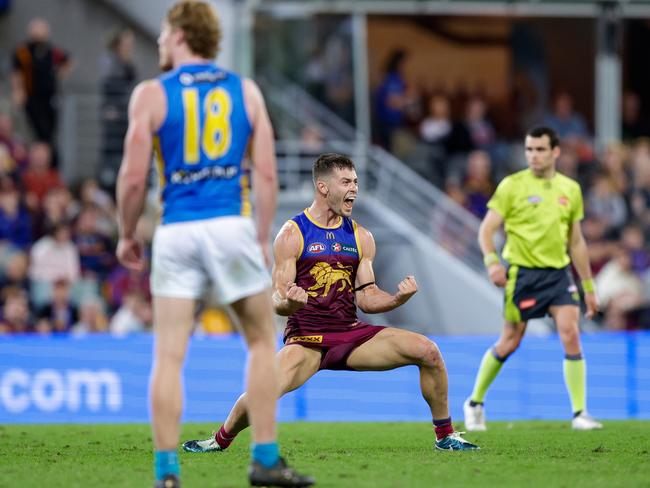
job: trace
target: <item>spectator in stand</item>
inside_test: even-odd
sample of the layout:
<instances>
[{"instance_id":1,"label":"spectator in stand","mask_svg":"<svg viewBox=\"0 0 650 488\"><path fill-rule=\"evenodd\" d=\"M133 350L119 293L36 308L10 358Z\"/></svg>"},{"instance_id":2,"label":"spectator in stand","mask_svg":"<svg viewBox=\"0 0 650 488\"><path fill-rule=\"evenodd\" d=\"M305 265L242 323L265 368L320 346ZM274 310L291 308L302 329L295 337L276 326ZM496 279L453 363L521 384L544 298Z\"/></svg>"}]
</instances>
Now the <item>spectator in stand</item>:
<instances>
[{"instance_id":1,"label":"spectator in stand","mask_svg":"<svg viewBox=\"0 0 650 488\"><path fill-rule=\"evenodd\" d=\"M400 48L391 53L385 68L384 77L375 93L375 123L377 131L377 140L380 145L389 150L391 149L393 135L398 130L405 127L407 106L410 102L408 95L407 85L404 76L404 68L408 58L408 53Z\"/></svg>"},{"instance_id":2,"label":"spectator in stand","mask_svg":"<svg viewBox=\"0 0 650 488\"><path fill-rule=\"evenodd\" d=\"M112 244L109 238L98 231L98 222L99 210L94 206L88 206L82 210L77 219L75 230L74 241L79 253L82 274L87 277L96 278L103 281L110 272L111 268L115 261L113 255Z\"/></svg>"},{"instance_id":3,"label":"spectator in stand","mask_svg":"<svg viewBox=\"0 0 650 488\"><path fill-rule=\"evenodd\" d=\"M629 190L630 178L627 167L628 152L626 146L617 143L613 143L606 146L601 162L602 168L614 187L615 191L623 195L627 195Z\"/></svg>"},{"instance_id":4,"label":"spectator in stand","mask_svg":"<svg viewBox=\"0 0 650 488\"><path fill-rule=\"evenodd\" d=\"M48 191L54 188L58 188L64 186L58 171L52 167L52 155L51 148L47 143L41 142L35 142L30 147L28 161L28 166L22 175L22 180L26 193L26 202L29 209L33 211L39 210L45 196Z\"/></svg>"},{"instance_id":5,"label":"spectator in stand","mask_svg":"<svg viewBox=\"0 0 650 488\"><path fill-rule=\"evenodd\" d=\"M75 283L80 275L80 263L78 250L71 240L71 234L70 225L66 223L60 223L53 228L50 234L43 237L34 244L31 250L31 256L30 277L34 286L43 284L51 286L57 280L64 279L71 283Z\"/></svg>"},{"instance_id":6,"label":"spectator in stand","mask_svg":"<svg viewBox=\"0 0 650 488\"><path fill-rule=\"evenodd\" d=\"M495 189L495 185L492 179L491 172L492 168L490 156L486 151L474 151L469 154L467 161L467 166L463 186L463 190L467 197L467 201L466 208L480 219L484 217L487 212L487 204Z\"/></svg>"},{"instance_id":7,"label":"spectator in stand","mask_svg":"<svg viewBox=\"0 0 650 488\"><path fill-rule=\"evenodd\" d=\"M115 205L110 195L99 187L97 180L89 178L83 181L80 187L79 194L79 201L81 208L94 207L98 212L96 225L99 232L107 236L115 235L117 231L115 216Z\"/></svg>"},{"instance_id":8,"label":"spectator in stand","mask_svg":"<svg viewBox=\"0 0 650 488\"><path fill-rule=\"evenodd\" d=\"M624 93L622 101L622 139L627 142L632 142L641 137L650 137L650 127L647 121L642 118L641 109L641 102L638 94L630 91Z\"/></svg>"},{"instance_id":9,"label":"spectator in stand","mask_svg":"<svg viewBox=\"0 0 650 488\"><path fill-rule=\"evenodd\" d=\"M136 332L142 332L150 328L152 321L152 311L150 302L146 300L145 296L138 292L131 292L125 296L123 304L110 321L109 328L110 332L116 334L126 334Z\"/></svg>"},{"instance_id":10,"label":"spectator in stand","mask_svg":"<svg viewBox=\"0 0 650 488\"><path fill-rule=\"evenodd\" d=\"M24 170L27 164L27 151L25 146L16 136L14 132L12 120L10 115L5 113L0 113L0 144L7 146L10 157L14 164L15 169L20 170Z\"/></svg>"},{"instance_id":11,"label":"spectator in stand","mask_svg":"<svg viewBox=\"0 0 650 488\"><path fill-rule=\"evenodd\" d=\"M627 221L628 213L626 203L624 197L616 191L613 183L605 173L600 173L595 176L593 184L587 195L587 213L603 221L606 225L609 231L615 231L620 230Z\"/></svg>"},{"instance_id":12,"label":"spectator in stand","mask_svg":"<svg viewBox=\"0 0 650 488\"><path fill-rule=\"evenodd\" d=\"M116 178L122 155L122 143L128 127L128 119L127 115L129 96L135 84L137 75L133 61L134 39L133 31L127 29L120 29L112 34L107 46L107 52L101 60L101 87L103 99L101 112L102 134L102 162L98 175L99 180L103 188L114 194Z\"/></svg>"},{"instance_id":13,"label":"spectator in stand","mask_svg":"<svg viewBox=\"0 0 650 488\"><path fill-rule=\"evenodd\" d=\"M118 264L112 271L108 277L105 284L105 291L109 306L112 310L116 310L122 306L125 297L130 294L137 293L144 295L149 302L151 298L149 285L150 281L150 276L148 266L146 266L140 271L130 270Z\"/></svg>"},{"instance_id":14,"label":"spectator in stand","mask_svg":"<svg viewBox=\"0 0 650 488\"><path fill-rule=\"evenodd\" d=\"M461 159L455 160L453 156L469 152L473 148L467 129L461 124L456 123L452 120L450 102L446 95L436 94L430 98L428 105L428 114L421 122L419 128L420 137L428 145L430 166L432 170L432 180L437 186L444 187L448 178L461 179Z\"/></svg>"},{"instance_id":15,"label":"spectator in stand","mask_svg":"<svg viewBox=\"0 0 650 488\"><path fill-rule=\"evenodd\" d=\"M644 138L637 141L632 151L633 185L631 200L631 208L634 219L640 222L646 229L650 229L650 142Z\"/></svg>"},{"instance_id":16,"label":"spectator in stand","mask_svg":"<svg viewBox=\"0 0 650 488\"><path fill-rule=\"evenodd\" d=\"M23 250L27 249L32 245L33 239L33 231L32 218L27 209L23 206L17 189L13 186L0 191L0 241L6 241L13 246Z\"/></svg>"},{"instance_id":17,"label":"spectator in stand","mask_svg":"<svg viewBox=\"0 0 650 488\"><path fill-rule=\"evenodd\" d=\"M69 190L63 187L58 187L50 190L46 193L41 209L43 210L38 214L39 220L36 235L39 238L51 232L52 229L58 225L69 222L74 215L74 209L75 203L72 199Z\"/></svg>"},{"instance_id":18,"label":"spectator in stand","mask_svg":"<svg viewBox=\"0 0 650 488\"><path fill-rule=\"evenodd\" d=\"M622 247L617 247L612 260L607 263L596 277L595 281L600 305L604 311L607 328L615 330L623 330L627 328L626 315L643 304L644 298L643 282L635 274L632 269L632 262L629 250Z\"/></svg>"},{"instance_id":19,"label":"spectator in stand","mask_svg":"<svg viewBox=\"0 0 650 488\"><path fill-rule=\"evenodd\" d=\"M20 251L10 250L5 260L0 267L2 273L0 276L0 296L4 296L4 291L10 289L20 289L28 293L30 289L30 281L28 276L29 263L27 253Z\"/></svg>"},{"instance_id":20,"label":"spectator in stand","mask_svg":"<svg viewBox=\"0 0 650 488\"><path fill-rule=\"evenodd\" d=\"M104 313L102 301L97 297L90 297L83 301L79 307L79 321L72 327L71 332L76 335L84 335L90 333L99 333L108 331L108 321Z\"/></svg>"},{"instance_id":21,"label":"spectator in stand","mask_svg":"<svg viewBox=\"0 0 650 488\"><path fill-rule=\"evenodd\" d=\"M16 48L13 55L12 96L14 103L18 106L23 107L37 140L46 142L51 145L54 143L54 136L57 120L56 98L58 91L58 81L66 76L71 68L71 63L68 53L50 42L50 26L46 20L39 18L34 18L28 25L28 39Z\"/></svg>"},{"instance_id":22,"label":"spectator in stand","mask_svg":"<svg viewBox=\"0 0 650 488\"><path fill-rule=\"evenodd\" d=\"M580 114L574 111L573 98L567 91L561 91L556 96L553 103L553 112L548 115L545 120L544 125L551 127L557 132L561 140L574 139L589 141L590 135L584 117Z\"/></svg>"},{"instance_id":23,"label":"spectator in stand","mask_svg":"<svg viewBox=\"0 0 650 488\"><path fill-rule=\"evenodd\" d=\"M70 283L65 279L58 279L53 284L51 301L41 309L38 315L38 319L46 319L54 332L61 333L67 333L78 320L77 308L72 303L70 297Z\"/></svg>"},{"instance_id":24,"label":"spectator in stand","mask_svg":"<svg viewBox=\"0 0 650 488\"><path fill-rule=\"evenodd\" d=\"M625 226L621 234L621 244L624 248L628 249L631 262L631 270L641 278L650 267L650 255L645 245L645 237L642 227L636 223L631 223Z\"/></svg>"},{"instance_id":25,"label":"spectator in stand","mask_svg":"<svg viewBox=\"0 0 650 488\"><path fill-rule=\"evenodd\" d=\"M479 96L472 96L467 102L465 112L465 124L474 148L489 151L492 146L497 143L497 135L494 127L487 117L487 105L484 99Z\"/></svg>"},{"instance_id":26,"label":"spectator in stand","mask_svg":"<svg viewBox=\"0 0 650 488\"><path fill-rule=\"evenodd\" d=\"M30 316L29 307L27 296L24 290L16 288L11 288L4 291L4 304L2 308L2 316L0 319L0 334L5 333L13 334L26 333L32 331L32 324Z\"/></svg>"}]
</instances>

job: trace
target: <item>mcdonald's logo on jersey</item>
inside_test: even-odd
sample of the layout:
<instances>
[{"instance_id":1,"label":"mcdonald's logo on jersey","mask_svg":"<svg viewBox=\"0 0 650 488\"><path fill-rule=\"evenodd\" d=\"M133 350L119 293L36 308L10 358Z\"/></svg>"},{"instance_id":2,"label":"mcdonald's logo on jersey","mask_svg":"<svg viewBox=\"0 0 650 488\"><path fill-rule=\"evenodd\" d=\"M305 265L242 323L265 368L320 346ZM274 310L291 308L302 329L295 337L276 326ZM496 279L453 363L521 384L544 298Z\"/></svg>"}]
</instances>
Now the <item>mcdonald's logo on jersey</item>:
<instances>
[{"instance_id":1,"label":"mcdonald's logo on jersey","mask_svg":"<svg viewBox=\"0 0 650 488\"><path fill-rule=\"evenodd\" d=\"M328 231L326 233L326 238L329 240L334 240L335 238L334 232Z\"/></svg>"}]
</instances>

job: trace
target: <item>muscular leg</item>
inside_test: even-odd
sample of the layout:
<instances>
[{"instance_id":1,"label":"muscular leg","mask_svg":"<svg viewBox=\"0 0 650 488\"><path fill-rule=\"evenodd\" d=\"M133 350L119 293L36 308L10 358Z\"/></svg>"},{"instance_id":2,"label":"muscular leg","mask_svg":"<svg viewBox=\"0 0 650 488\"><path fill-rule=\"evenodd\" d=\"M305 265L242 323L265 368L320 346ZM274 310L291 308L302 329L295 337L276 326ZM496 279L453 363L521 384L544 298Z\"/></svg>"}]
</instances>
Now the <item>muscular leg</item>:
<instances>
[{"instance_id":1,"label":"muscular leg","mask_svg":"<svg viewBox=\"0 0 650 488\"><path fill-rule=\"evenodd\" d=\"M320 351L293 344L282 348L277 354L277 363L279 370L279 392L278 397L296 389L302 385L319 370L321 356ZM247 413L249 394L244 392L236 402L223 425L229 435L234 436L250 425Z\"/></svg>"},{"instance_id":2,"label":"muscular leg","mask_svg":"<svg viewBox=\"0 0 650 488\"><path fill-rule=\"evenodd\" d=\"M572 410L575 416L586 409L586 365L582 353L580 341L579 322L579 307L572 305L564 305L551 307L550 311L556 323L559 335L563 345L565 353L565 358L563 364L563 368L565 384L568 391L572 406Z\"/></svg>"},{"instance_id":3,"label":"muscular leg","mask_svg":"<svg viewBox=\"0 0 650 488\"><path fill-rule=\"evenodd\" d=\"M387 328L380 332L371 339L352 351L347 361L348 366L356 370L376 371L393 369L408 365L417 365L420 370L420 383L422 394L429 406L434 419L445 419L449 417L448 402L448 389L447 374L443 358L437 346L425 336L401 329Z\"/></svg>"},{"instance_id":4,"label":"muscular leg","mask_svg":"<svg viewBox=\"0 0 650 488\"><path fill-rule=\"evenodd\" d=\"M175 450L179 439L179 426L182 408L181 374L188 341L193 325L194 300L162 297L153 297L155 342L154 355L150 391L154 444L157 451L170 451Z\"/></svg>"},{"instance_id":5,"label":"muscular leg","mask_svg":"<svg viewBox=\"0 0 650 488\"><path fill-rule=\"evenodd\" d=\"M277 386L275 356L275 335L273 325L271 297L269 290L258 294L250 296L233 303L233 308L239 319L248 348L248 352L245 384L246 390L250 392L248 406L253 428L253 441L257 444L264 444L276 441L276 396Z\"/></svg>"}]
</instances>

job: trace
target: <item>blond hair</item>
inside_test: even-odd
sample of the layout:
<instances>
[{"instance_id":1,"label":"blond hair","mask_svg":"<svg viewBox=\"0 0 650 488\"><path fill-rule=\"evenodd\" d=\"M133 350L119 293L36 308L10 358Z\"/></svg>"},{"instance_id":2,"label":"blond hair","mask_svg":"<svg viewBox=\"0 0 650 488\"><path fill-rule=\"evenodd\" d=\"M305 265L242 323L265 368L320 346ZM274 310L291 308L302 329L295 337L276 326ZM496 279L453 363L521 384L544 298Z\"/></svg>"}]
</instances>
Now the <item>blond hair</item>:
<instances>
[{"instance_id":1,"label":"blond hair","mask_svg":"<svg viewBox=\"0 0 650 488\"><path fill-rule=\"evenodd\" d=\"M193 54L208 59L214 59L219 51L221 36L221 31L218 17L212 6L207 2L195 0L184 0L171 7L167 14L166 20L172 28L179 28L185 33L185 40Z\"/></svg>"}]
</instances>

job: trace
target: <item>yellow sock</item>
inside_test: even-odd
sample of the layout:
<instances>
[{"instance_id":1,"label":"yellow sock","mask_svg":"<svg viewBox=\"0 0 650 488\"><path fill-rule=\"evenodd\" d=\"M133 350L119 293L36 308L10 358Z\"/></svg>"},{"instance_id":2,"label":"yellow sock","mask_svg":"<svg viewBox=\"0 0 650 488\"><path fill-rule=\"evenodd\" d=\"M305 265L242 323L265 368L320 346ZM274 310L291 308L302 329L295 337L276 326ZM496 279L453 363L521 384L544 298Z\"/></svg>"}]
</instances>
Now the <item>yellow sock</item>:
<instances>
[{"instance_id":1,"label":"yellow sock","mask_svg":"<svg viewBox=\"0 0 650 488\"><path fill-rule=\"evenodd\" d=\"M479 403L483 403L485 395L489 387L498 374L506 358L501 359L497 359L494 354L492 347L483 356L476 379L473 391L469 400Z\"/></svg>"},{"instance_id":2,"label":"yellow sock","mask_svg":"<svg viewBox=\"0 0 650 488\"><path fill-rule=\"evenodd\" d=\"M563 370L565 383L570 398L573 414L586 410L586 364L584 359L581 354L573 356L566 354L563 364Z\"/></svg>"}]
</instances>

